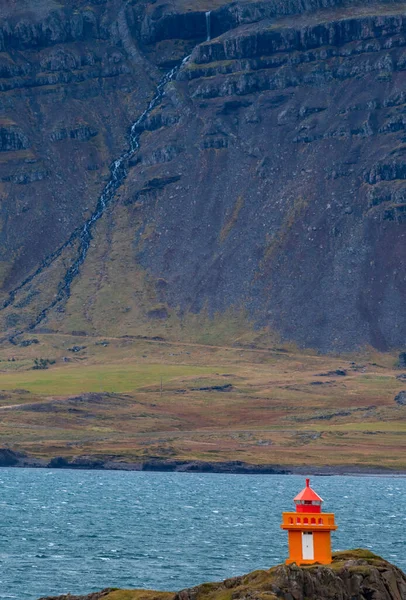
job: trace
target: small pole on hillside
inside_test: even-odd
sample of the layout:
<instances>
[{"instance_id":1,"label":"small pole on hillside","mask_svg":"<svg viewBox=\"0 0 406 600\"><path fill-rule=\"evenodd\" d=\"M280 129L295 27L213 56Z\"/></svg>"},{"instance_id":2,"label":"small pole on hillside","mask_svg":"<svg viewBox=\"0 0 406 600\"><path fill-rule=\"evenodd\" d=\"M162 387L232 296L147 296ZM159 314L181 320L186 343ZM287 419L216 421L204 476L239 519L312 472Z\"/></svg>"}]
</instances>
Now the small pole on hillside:
<instances>
[{"instance_id":1,"label":"small pole on hillside","mask_svg":"<svg viewBox=\"0 0 406 600\"><path fill-rule=\"evenodd\" d=\"M162 377L161 375L160 384L160 397L162 397L163 389L163 384Z\"/></svg>"}]
</instances>

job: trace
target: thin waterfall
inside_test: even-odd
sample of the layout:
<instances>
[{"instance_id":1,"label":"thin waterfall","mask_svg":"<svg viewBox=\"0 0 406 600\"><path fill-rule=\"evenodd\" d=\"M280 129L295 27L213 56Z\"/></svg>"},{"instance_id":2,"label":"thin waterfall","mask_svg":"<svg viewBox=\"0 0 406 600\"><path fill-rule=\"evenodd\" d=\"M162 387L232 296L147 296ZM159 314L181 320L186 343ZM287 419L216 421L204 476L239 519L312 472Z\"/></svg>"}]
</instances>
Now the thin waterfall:
<instances>
[{"instance_id":1,"label":"thin waterfall","mask_svg":"<svg viewBox=\"0 0 406 600\"><path fill-rule=\"evenodd\" d=\"M14 290L10 292L9 299L0 308L5 308L14 302L17 292L24 288L26 284L30 282L61 256L63 250L77 239L79 243L76 256L66 270L59 284L58 289L53 301L46 306L28 326L28 330L32 329L40 323L46 317L50 310L62 301L69 298L73 281L79 275L80 269L86 258L93 237L92 232L94 226L104 214L107 208L113 200L117 191L122 185L128 174L128 160L140 149L140 138L143 130L142 126L149 115L161 102L165 94L165 86L175 78L180 68L188 62L190 55L184 58L182 62L166 73L158 83L153 97L147 107L131 126L128 149L110 165L110 177L99 198L93 213L85 223L74 231L68 241L43 261L40 267ZM24 332L22 330L15 333L12 337L14 338Z\"/></svg>"},{"instance_id":2,"label":"thin waterfall","mask_svg":"<svg viewBox=\"0 0 406 600\"><path fill-rule=\"evenodd\" d=\"M205 12L206 23L206 27L207 37L206 41L210 41L211 39L211 11L206 11L208 12Z\"/></svg>"}]
</instances>

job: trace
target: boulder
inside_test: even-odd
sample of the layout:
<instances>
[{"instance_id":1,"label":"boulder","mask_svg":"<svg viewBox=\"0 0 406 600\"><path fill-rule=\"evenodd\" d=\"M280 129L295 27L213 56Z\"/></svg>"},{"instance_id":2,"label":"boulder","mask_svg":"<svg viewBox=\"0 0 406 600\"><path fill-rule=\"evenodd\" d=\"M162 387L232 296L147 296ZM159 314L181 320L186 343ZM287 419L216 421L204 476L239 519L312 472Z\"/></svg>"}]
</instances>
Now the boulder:
<instances>
[{"instance_id":1,"label":"boulder","mask_svg":"<svg viewBox=\"0 0 406 600\"><path fill-rule=\"evenodd\" d=\"M406 390L402 390L404 391L401 391L396 395L394 400L395 400L396 403L401 406L406 405Z\"/></svg>"}]
</instances>

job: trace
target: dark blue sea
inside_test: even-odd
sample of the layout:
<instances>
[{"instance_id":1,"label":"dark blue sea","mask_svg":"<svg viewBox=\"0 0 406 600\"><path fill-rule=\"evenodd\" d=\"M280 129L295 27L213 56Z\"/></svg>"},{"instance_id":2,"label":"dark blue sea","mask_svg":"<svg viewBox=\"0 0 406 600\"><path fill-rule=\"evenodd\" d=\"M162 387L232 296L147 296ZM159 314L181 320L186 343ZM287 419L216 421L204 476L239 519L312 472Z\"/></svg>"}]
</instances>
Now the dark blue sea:
<instances>
[{"instance_id":1,"label":"dark blue sea","mask_svg":"<svg viewBox=\"0 0 406 600\"><path fill-rule=\"evenodd\" d=\"M304 478L298 476L194 474L56 470L2 469L0 473L0 599L34 600L42 596L66 593L87 593L106 587L137 587L167 590L177 590L206 581L219 580L260 568L269 568L285 559L287 546L286 533L279 529L282 510L292 510L292 499L304 486ZM312 478L312 486L324 499L324 510L335 512L339 529L333 536L334 550L358 547L368 548L406 570L406 478L333 476Z\"/></svg>"}]
</instances>

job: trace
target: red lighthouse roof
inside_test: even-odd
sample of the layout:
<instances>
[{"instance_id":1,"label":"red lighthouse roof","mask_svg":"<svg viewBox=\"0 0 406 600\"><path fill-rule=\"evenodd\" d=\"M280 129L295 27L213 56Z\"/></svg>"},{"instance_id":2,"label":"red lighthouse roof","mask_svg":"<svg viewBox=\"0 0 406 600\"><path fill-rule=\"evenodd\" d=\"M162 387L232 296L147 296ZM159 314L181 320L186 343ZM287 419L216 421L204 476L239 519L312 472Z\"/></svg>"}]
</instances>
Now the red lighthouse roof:
<instances>
[{"instance_id":1,"label":"red lighthouse roof","mask_svg":"<svg viewBox=\"0 0 406 600\"><path fill-rule=\"evenodd\" d=\"M294 499L294 503L311 502L323 502L323 500L310 486L310 479L306 479L306 486Z\"/></svg>"}]
</instances>

